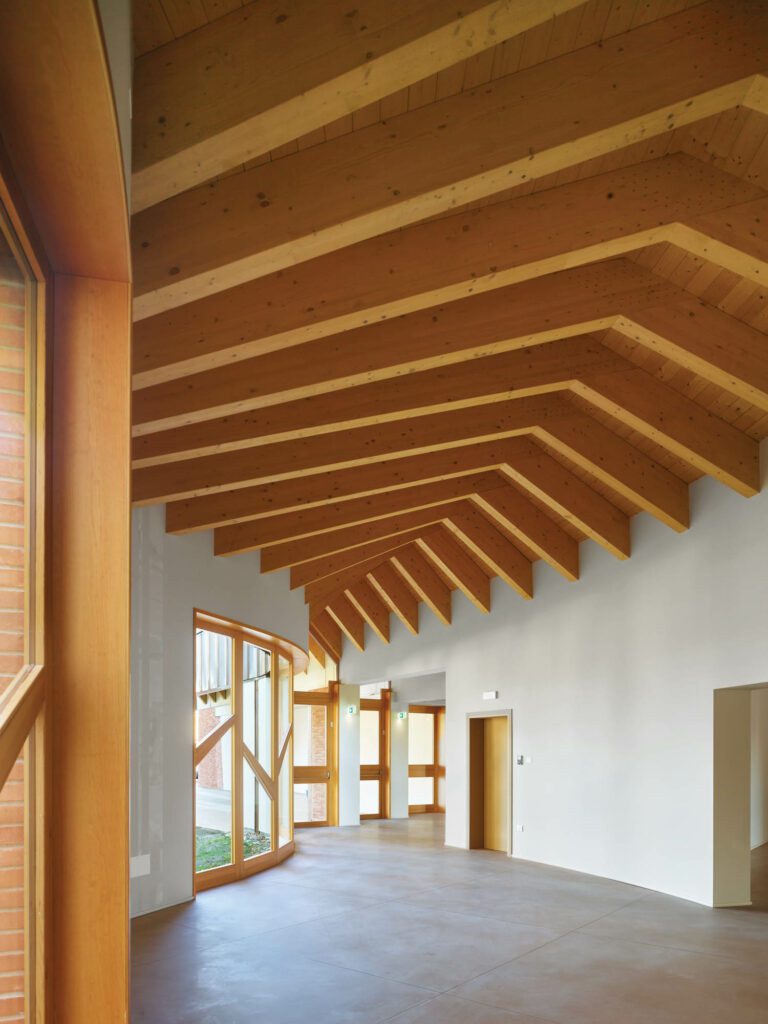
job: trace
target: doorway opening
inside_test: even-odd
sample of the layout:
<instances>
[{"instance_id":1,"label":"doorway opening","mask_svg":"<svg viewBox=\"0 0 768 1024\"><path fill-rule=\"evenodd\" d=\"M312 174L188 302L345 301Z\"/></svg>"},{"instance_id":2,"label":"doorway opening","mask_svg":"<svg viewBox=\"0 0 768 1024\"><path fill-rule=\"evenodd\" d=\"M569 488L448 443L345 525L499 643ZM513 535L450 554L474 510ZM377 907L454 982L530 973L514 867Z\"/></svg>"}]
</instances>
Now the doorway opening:
<instances>
[{"instance_id":1,"label":"doorway opening","mask_svg":"<svg viewBox=\"0 0 768 1024\"><path fill-rule=\"evenodd\" d=\"M469 739L469 849L486 849L512 854L511 830L512 814L512 725L511 712L503 711L492 715L470 715L468 721Z\"/></svg>"},{"instance_id":2,"label":"doorway opening","mask_svg":"<svg viewBox=\"0 0 768 1024\"><path fill-rule=\"evenodd\" d=\"M386 818L390 816L389 802L390 762L390 721L391 689L382 689L379 698L360 698L360 819L365 820Z\"/></svg>"},{"instance_id":3,"label":"doorway opening","mask_svg":"<svg viewBox=\"0 0 768 1024\"><path fill-rule=\"evenodd\" d=\"M715 690L714 694L713 723L714 764L713 835L713 905L717 907L751 906L768 909L768 684Z\"/></svg>"},{"instance_id":4,"label":"doorway opening","mask_svg":"<svg viewBox=\"0 0 768 1024\"><path fill-rule=\"evenodd\" d=\"M307 673L296 674L294 681L293 750L294 758L293 800L294 810L294 824L296 828L319 827L338 824L338 706L339 684L335 677L335 665L329 666L324 659L322 664L311 649Z\"/></svg>"}]
</instances>

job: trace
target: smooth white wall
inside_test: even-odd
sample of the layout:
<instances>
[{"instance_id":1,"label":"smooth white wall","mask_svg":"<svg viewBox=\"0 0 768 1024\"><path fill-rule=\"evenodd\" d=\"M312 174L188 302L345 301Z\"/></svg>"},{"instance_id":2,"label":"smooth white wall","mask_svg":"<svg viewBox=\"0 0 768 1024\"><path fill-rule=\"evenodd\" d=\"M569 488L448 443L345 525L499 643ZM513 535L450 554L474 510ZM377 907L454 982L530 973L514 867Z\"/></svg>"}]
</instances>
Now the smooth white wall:
<instances>
[{"instance_id":1,"label":"smooth white wall","mask_svg":"<svg viewBox=\"0 0 768 1024\"><path fill-rule=\"evenodd\" d=\"M165 534L163 507L157 506L133 511L132 552L131 734L131 853L134 864L149 865L149 873L131 879L131 910L134 915L181 902L192 897L193 611L197 608L269 630L306 648L309 615L301 591L290 591L288 572L261 576L258 553L220 559L213 556L211 532L179 536Z\"/></svg>"},{"instance_id":2,"label":"smooth white wall","mask_svg":"<svg viewBox=\"0 0 768 1024\"><path fill-rule=\"evenodd\" d=\"M339 690L339 751L338 774L339 800L339 826L360 825L360 698L359 687L341 684ZM348 707L355 707L355 713L349 714Z\"/></svg>"},{"instance_id":3,"label":"smooth white wall","mask_svg":"<svg viewBox=\"0 0 768 1024\"><path fill-rule=\"evenodd\" d=\"M768 842L768 687L751 691L751 822L750 843L752 850Z\"/></svg>"},{"instance_id":4,"label":"smooth white wall","mask_svg":"<svg viewBox=\"0 0 768 1024\"><path fill-rule=\"evenodd\" d=\"M346 646L340 672L345 683L446 671L447 844L467 846L467 713L489 709L481 692L498 688L496 707L514 710L515 749L532 761L514 769L513 817L526 831L514 833L514 855L615 878L709 904L713 896L713 690L768 681L768 491L748 500L708 478L691 486L692 528L680 536L643 513L632 521L632 559L621 563L591 541L581 544L582 580L570 584L540 561L535 568L536 598L526 603L497 579L493 584L493 611L486 617L460 595L454 595L454 625L448 628L423 611L419 636L411 636L392 615L392 643L386 647L369 634L365 654ZM768 461L768 443L762 444L762 465Z\"/></svg>"}]
</instances>

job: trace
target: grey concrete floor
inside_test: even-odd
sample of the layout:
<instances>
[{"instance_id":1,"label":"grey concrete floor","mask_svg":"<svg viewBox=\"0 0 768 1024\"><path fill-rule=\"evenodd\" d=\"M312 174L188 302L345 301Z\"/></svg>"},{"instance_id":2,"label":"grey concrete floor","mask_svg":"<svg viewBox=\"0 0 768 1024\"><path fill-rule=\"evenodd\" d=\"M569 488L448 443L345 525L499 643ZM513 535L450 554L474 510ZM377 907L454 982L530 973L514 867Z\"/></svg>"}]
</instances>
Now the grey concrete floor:
<instances>
[{"instance_id":1,"label":"grey concrete floor","mask_svg":"<svg viewBox=\"0 0 768 1024\"><path fill-rule=\"evenodd\" d=\"M426 815L408 821L368 822L356 829L304 830L298 834L299 850L286 864L239 883L203 893L192 903L140 918L133 923L133 1024L372 1024L385 1021L406 1024L761 1024L768 1022L768 845L755 853L755 906L745 910L714 910L606 879L514 860L487 851L468 852L443 848L443 817Z\"/></svg>"}]
</instances>

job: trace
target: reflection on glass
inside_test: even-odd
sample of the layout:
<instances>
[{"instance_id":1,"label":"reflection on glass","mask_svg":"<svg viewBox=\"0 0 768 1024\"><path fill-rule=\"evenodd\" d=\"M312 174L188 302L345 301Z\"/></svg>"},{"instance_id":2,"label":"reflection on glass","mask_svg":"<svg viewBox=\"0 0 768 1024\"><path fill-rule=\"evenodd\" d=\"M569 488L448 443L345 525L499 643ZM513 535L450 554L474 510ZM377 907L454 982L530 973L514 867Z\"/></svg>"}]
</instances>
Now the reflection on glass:
<instances>
[{"instance_id":1,"label":"reflection on glass","mask_svg":"<svg viewBox=\"0 0 768 1024\"><path fill-rule=\"evenodd\" d=\"M327 821L328 814L327 809L327 783L294 783L294 822L299 823L311 822L318 823Z\"/></svg>"},{"instance_id":2,"label":"reflection on glass","mask_svg":"<svg viewBox=\"0 0 768 1024\"><path fill-rule=\"evenodd\" d=\"M378 780L361 780L360 787L360 815L380 814L380 785Z\"/></svg>"},{"instance_id":3,"label":"reflection on glass","mask_svg":"<svg viewBox=\"0 0 768 1024\"><path fill-rule=\"evenodd\" d=\"M366 709L360 711L360 765L378 765L380 761L380 711Z\"/></svg>"},{"instance_id":4,"label":"reflection on glass","mask_svg":"<svg viewBox=\"0 0 768 1024\"><path fill-rule=\"evenodd\" d=\"M431 777L412 777L408 779L408 800L409 806L422 805L433 805L435 801L434 798L434 790L435 780Z\"/></svg>"},{"instance_id":5,"label":"reflection on glass","mask_svg":"<svg viewBox=\"0 0 768 1024\"><path fill-rule=\"evenodd\" d=\"M244 760L243 765L243 857L247 859L269 852L272 848L272 800L248 764Z\"/></svg>"},{"instance_id":6,"label":"reflection on glass","mask_svg":"<svg viewBox=\"0 0 768 1024\"><path fill-rule=\"evenodd\" d=\"M279 750L281 750L289 729L291 721L292 694L291 689L291 665L289 660L282 655L278 655L278 696L279 732Z\"/></svg>"},{"instance_id":7,"label":"reflection on glass","mask_svg":"<svg viewBox=\"0 0 768 1024\"><path fill-rule=\"evenodd\" d=\"M2 867L0 886L2 897L3 940L2 951L3 974L2 981L2 1008L0 1012L3 1020L24 1020L24 1002L25 890L24 865L25 823L24 764L21 756L13 767L0 793L0 806L2 810L2 827L0 831L0 863Z\"/></svg>"},{"instance_id":8,"label":"reflection on glass","mask_svg":"<svg viewBox=\"0 0 768 1024\"><path fill-rule=\"evenodd\" d=\"M434 763L434 730L435 716L429 713L411 712L408 717L408 756L409 764L418 765Z\"/></svg>"},{"instance_id":9,"label":"reflection on glass","mask_svg":"<svg viewBox=\"0 0 768 1024\"><path fill-rule=\"evenodd\" d=\"M201 871L232 863L232 730L231 728L196 767L196 870Z\"/></svg>"},{"instance_id":10,"label":"reflection on glass","mask_svg":"<svg viewBox=\"0 0 768 1024\"><path fill-rule=\"evenodd\" d=\"M279 807L279 846L282 847L292 839L293 831L293 818L291 804L292 791L291 787L292 777L291 751L289 741L289 748L286 753L280 772L278 789L279 797L278 801Z\"/></svg>"},{"instance_id":11,"label":"reflection on glass","mask_svg":"<svg viewBox=\"0 0 768 1024\"><path fill-rule=\"evenodd\" d=\"M309 705L295 704L294 709L293 738L294 766L325 766L327 762L327 707L323 705Z\"/></svg>"},{"instance_id":12,"label":"reflection on glass","mask_svg":"<svg viewBox=\"0 0 768 1024\"><path fill-rule=\"evenodd\" d=\"M243 643L243 740L267 773L272 774L272 714L270 662L272 653L248 642Z\"/></svg>"}]
</instances>

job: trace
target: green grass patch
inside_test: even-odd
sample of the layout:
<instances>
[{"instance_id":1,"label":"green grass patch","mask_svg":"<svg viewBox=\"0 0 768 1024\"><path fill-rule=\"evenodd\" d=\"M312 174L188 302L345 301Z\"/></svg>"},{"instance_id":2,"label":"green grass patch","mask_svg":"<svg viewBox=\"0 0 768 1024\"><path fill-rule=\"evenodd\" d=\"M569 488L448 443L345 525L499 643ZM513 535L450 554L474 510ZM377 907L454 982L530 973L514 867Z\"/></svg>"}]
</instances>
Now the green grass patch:
<instances>
[{"instance_id":1,"label":"green grass patch","mask_svg":"<svg viewBox=\"0 0 768 1024\"><path fill-rule=\"evenodd\" d=\"M232 863L232 853L231 834L199 827L196 830L196 871L203 871ZM247 858L267 852L271 849L271 840L269 835L249 829L244 829L244 856Z\"/></svg>"}]
</instances>

